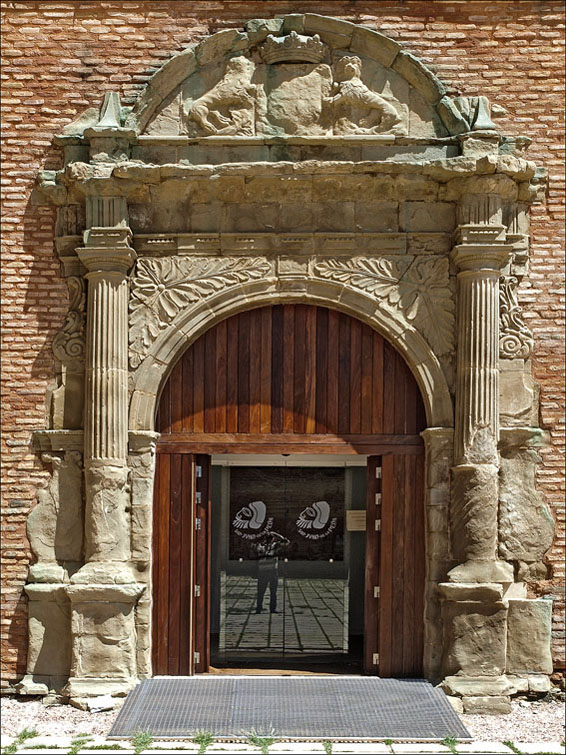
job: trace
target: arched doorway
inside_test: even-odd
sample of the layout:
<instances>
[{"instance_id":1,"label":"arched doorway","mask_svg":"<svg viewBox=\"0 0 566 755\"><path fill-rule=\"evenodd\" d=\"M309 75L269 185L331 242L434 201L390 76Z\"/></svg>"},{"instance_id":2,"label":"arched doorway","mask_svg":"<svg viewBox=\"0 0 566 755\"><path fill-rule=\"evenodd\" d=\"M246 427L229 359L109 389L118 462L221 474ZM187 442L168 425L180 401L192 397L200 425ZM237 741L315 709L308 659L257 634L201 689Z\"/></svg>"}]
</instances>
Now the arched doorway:
<instances>
[{"instance_id":1,"label":"arched doorway","mask_svg":"<svg viewBox=\"0 0 566 755\"><path fill-rule=\"evenodd\" d=\"M327 561L319 586L340 584L338 580L324 582L344 557L346 540L352 550L366 549L361 572L345 589L348 596L358 590L362 600L363 669L384 676L422 676L423 636L423 601L425 568L423 492L424 486L422 431L426 426L424 409L417 383L401 356L381 335L351 316L327 308L303 304L282 304L241 312L217 324L195 341L178 360L163 388L154 426L161 435L157 445L153 539L153 672L159 674L185 674L207 671L210 664L211 615L217 610L220 576L215 569L214 512L212 459L222 460L233 454L251 460L240 467L249 471L260 458L297 459L293 467L287 460L278 472L272 470L268 488L288 486L294 490L290 496L300 509L302 491L314 498L332 499L325 484L340 475L323 473L336 466L335 459L356 459L363 464L365 514L354 514L337 500L336 521L342 543L334 531L330 550L294 550L298 561L310 560L309 570L314 574L317 558ZM225 557L242 584L251 583L251 565L237 566L244 551L226 544ZM289 516L289 495L281 527L297 522L297 512ZM243 481L232 478L232 492L252 484L244 471ZM226 504L230 520L241 502L235 495ZM309 465L317 474L299 473L305 458L321 460ZM250 491L251 499L269 500L264 474L262 494Z\"/></svg>"}]
</instances>

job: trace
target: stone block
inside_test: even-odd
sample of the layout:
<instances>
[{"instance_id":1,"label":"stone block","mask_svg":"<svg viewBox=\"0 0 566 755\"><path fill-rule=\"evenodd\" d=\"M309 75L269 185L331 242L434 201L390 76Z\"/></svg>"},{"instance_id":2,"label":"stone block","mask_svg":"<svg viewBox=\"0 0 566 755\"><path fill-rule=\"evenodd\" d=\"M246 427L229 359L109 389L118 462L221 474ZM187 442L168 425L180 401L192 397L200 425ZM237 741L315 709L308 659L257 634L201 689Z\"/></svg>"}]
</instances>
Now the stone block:
<instances>
[{"instance_id":1,"label":"stone block","mask_svg":"<svg viewBox=\"0 0 566 755\"><path fill-rule=\"evenodd\" d=\"M391 66L401 50L401 46L396 42L376 31L367 28L356 26L353 31L350 47L350 51L370 58L378 61L383 65L387 67Z\"/></svg>"},{"instance_id":2,"label":"stone block","mask_svg":"<svg viewBox=\"0 0 566 755\"><path fill-rule=\"evenodd\" d=\"M221 227L222 232L229 233L274 232L278 224L278 217L279 209L276 203L261 204L257 203L251 204L245 204L232 203L225 204L222 210Z\"/></svg>"},{"instance_id":3,"label":"stone block","mask_svg":"<svg viewBox=\"0 0 566 755\"><path fill-rule=\"evenodd\" d=\"M537 420L537 412L538 394L537 387L530 373L525 370L525 361L521 359L502 359L500 363L500 416L502 425L513 426L535 425Z\"/></svg>"},{"instance_id":4,"label":"stone block","mask_svg":"<svg viewBox=\"0 0 566 755\"><path fill-rule=\"evenodd\" d=\"M401 231L416 232L453 232L455 225L455 209L452 203L432 202L410 201L400 203L399 218L399 226Z\"/></svg>"},{"instance_id":5,"label":"stone block","mask_svg":"<svg viewBox=\"0 0 566 755\"><path fill-rule=\"evenodd\" d=\"M395 197L405 202L411 200L423 202L434 202L438 199L439 187L438 183L421 175L412 175L410 174L397 176L394 180ZM449 229L450 233L453 229L452 225ZM445 208L440 208L441 213Z\"/></svg>"},{"instance_id":6,"label":"stone block","mask_svg":"<svg viewBox=\"0 0 566 755\"><path fill-rule=\"evenodd\" d=\"M244 25L247 32L249 41L251 45L258 44L265 40L269 33L278 36L281 32L283 24L283 18L274 18L272 19L254 19L250 20Z\"/></svg>"},{"instance_id":7,"label":"stone block","mask_svg":"<svg viewBox=\"0 0 566 755\"><path fill-rule=\"evenodd\" d=\"M189 208L190 218L190 230L194 233L214 233L220 231L220 222L222 210L222 205L218 202L213 202L209 204L191 204Z\"/></svg>"},{"instance_id":8,"label":"stone block","mask_svg":"<svg viewBox=\"0 0 566 755\"><path fill-rule=\"evenodd\" d=\"M520 674L527 672L543 674L551 674L553 666L550 648L552 612L552 601L537 599L509 600L507 667L507 672Z\"/></svg>"},{"instance_id":9,"label":"stone block","mask_svg":"<svg viewBox=\"0 0 566 755\"><path fill-rule=\"evenodd\" d=\"M204 66L217 60L230 52L235 52L246 48L248 44L248 39L247 35L235 29L224 29L206 38L196 47L195 52L196 60L200 66Z\"/></svg>"},{"instance_id":10,"label":"stone block","mask_svg":"<svg viewBox=\"0 0 566 755\"><path fill-rule=\"evenodd\" d=\"M445 601L443 605L444 639L444 671L446 675L487 676L501 676L505 670L507 610L502 603L459 602Z\"/></svg>"},{"instance_id":11,"label":"stone block","mask_svg":"<svg viewBox=\"0 0 566 755\"><path fill-rule=\"evenodd\" d=\"M443 681L441 686L445 693L449 695L468 696L496 696L509 695L513 690L512 684L509 681L506 676L490 677L448 676Z\"/></svg>"},{"instance_id":12,"label":"stone block","mask_svg":"<svg viewBox=\"0 0 566 755\"><path fill-rule=\"evenodd\" d=\"M462 698L458 697L447 695L447 699L455 711L459 714L463 713L463 707Z\"/></svg>"},{"instance_id":13,"label":"stone block","mask_svg":"<svg viewBox=\"0 0 566 755\"><path fill-rule=\"evenodd\" d=\"M351 23L337 18L333 18L310 13L304 14L304 31L308 34L318 34L322 40L334 48L343 49L348 48L351 42L352 34L356 27Z\"/></svg>"},{"instance_id":14,"label":"stone block","mask_svg":"<svg viewBox=\"0 0 566 755\"><path fill-rule=\"evenodd\" d=\"M437 103L446 94L446 90L444 86L419 60L409 53L401 50L391 65L392 69L402 76L429 102L433 104Z\"/></svg>"},{"instance_id":15,"label":"stone block","mask_svg":"<svg viewBox=\"0 0 566 755\"><path fill-rule=\"evenodd\" d=\"M398 207L397 203L391 202L377 202L359 201L355 203L355 227L357 232L396 232L398 229Z\"/></svg>"},{"instance_id":16,"label":"stone block","mask_svg":"<svg viewBox=\"0 0 566 755\"><path fill-rule=\"evenodd\" d=\"M551 688L551 684L550 679L547 675L529 675L528 680L528 686L529 692L534 693L545 693L549 692Z\"/></svg>"},{"instance_id":17,"label":"stone block","mask_svg":"<svg viewBox=\"0 0 566 755\"><path fill-rule=\"evenodd\" d=\"M437 104L436 109L442 121L450 134L454 135L469 132L469 125L450 97L444 96Z\"/></svg>"},{"instance_id":18,"label":"stone block","mask_svg":"<svg viewBox=\"0 0 566 755\"><path fill-rule=\"evenodd\" d=\"M260 202L295 203L300 202L307 203L311 201L312 182L310 178L290 176L272 177L259 176L248 179L245 184L245 199L249 202Z\"/></svg>"},{"instance_id":19,"label":"stone block","mask_svg":"<svg viewBox=\"0 0 566 755\"><path fill-rule=\"evenodd\" d=\"M40 584L42 585L28 585L25 589L29 599L28 606L28 620L29 638L27 668L27 673L32 676L42 675L46 677L57 676L68 677L71 661L71 605L65 593L65 588L60 585Z\"/></svg>"},{"instance_id":20,"label":"stone block","mask_svg":"<svg viewBox=\"0 0 566 755\"><path fill-rule=\"evenodd\" d=\"M279 212L277 230L284 233L298 233L311 231L312 227L312 208L310 203L285 203L279 206Z\"/></svg>"},{"instance_id":21,"label":"stone block","mask_svg":"<svg viewBox=\"0 0 566 755\"><path fill-rule=\"evenodd\" d=\"M476 714L493 715L508 714L512 712L512 708L510 698L506 696L465 696L463 700L464 713L469 714ZM488 751L493 752L493 750Z\"/></svg>"},{"instance_id":22,"label":"stone block","mask_svg":"<svg viewBox=\"0 0 566 755\"><path fill-rule=\"evenodd\" d=\"M354 231L355 225L355 202L322 202L320 203L312 202L313 218L313 230L316 232L344 232L349 233Z\"/></svg>"}]
</instances>

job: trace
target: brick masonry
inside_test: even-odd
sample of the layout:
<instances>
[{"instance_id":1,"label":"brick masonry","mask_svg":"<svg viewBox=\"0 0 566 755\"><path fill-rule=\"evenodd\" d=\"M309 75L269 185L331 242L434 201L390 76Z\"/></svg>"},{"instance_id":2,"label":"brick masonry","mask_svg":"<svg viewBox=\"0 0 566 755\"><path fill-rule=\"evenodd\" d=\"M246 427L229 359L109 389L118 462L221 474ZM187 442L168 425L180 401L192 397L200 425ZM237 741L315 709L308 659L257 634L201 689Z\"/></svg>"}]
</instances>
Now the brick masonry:
<instances>
[{"instance_id":1,"label":"brick masonry","mask_svg":"<svg viewBox=\"0 0 566 755\"><path fill-rule=\"evenodd\" d=\"M539 472L538 484L557 521L557 536L548 557L551 578L529 585L530 594L555 597L553 652L556 669L564 669L564 545L566 525L564 507L564 181L563 167L564 7L560 2L443 2L315 2L188 2L178 0L167 2L1 2L3 27L2 116L4 128L2 194L3 209L2 280L2 458L2 685L6 688L25 673L27 602L23 593L30 557L24 526L38 487L46 483L45 473L30 446L32 430L46 427L46 394L56 381L51 344L67 310L67 296L53 249L54 210L35 206L30 198L38 170L59 168L59 153L51 147L52 138L87 107L100 105L104 91L120 91L124 105L131 104L154 71L173 54L221 28L242 26L245 19L305 11L336 16L375 28L396 40L430 67L449 88L449 94L485 95L509 111L496 122L506 135L527 134L533 141L527 157L549 170L545 201L532 208L531 270L519 293L525 316L536 337L533 372L541 387L540 422L552 437Z\"/></svg>"}]
</instances>

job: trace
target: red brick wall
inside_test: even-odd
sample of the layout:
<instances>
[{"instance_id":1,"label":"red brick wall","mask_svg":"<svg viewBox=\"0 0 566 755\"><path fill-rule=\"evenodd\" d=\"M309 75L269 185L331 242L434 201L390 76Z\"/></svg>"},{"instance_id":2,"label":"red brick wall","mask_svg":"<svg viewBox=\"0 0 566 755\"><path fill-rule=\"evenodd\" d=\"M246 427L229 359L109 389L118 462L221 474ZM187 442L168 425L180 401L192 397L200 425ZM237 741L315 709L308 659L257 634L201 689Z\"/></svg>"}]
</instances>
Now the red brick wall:
<instances>
[{"instance_id":1,"label":"red brick wall","mask_svg":"<svg viewBox=\"0 0 566 755\"><path fill-rule=\"evenodd\" d=\"M55 377L50 345L66 311L67 301L53 249L54 211L30 204L30 195L38 170L58 168L58 153L50 146L53 136L87 107L100 104L104 91L120 90L124 104L131 103L156 68L188 44L222 28L240 26L248 18L307 11L336 16L380 29L420 58L451 88L451 93L485 94L510 112L498 122L504 134L526 134L534 140L527 156L549 170L547 201L533 209L531 273L520 295L537 342L533 359L535 377L541 385L541 425L551 433L552 446L545 452L538 483L558 522L557 540L548 557L553 565L553 579L533 586L533 591L557 596L553 646L556 665L564 667L564 605L559 586L564 583L564 508L563 300L559 294L563 263L564 190L562 165L563 9L562 2L433 2L307 2L188 2L179 0L155 2L2 2L3 37L2 106L4 131L2 196L4 211L2 278L3 356L2 387L3 436L2 503L3 508L2 677L5 686L25 672L26 607L23 592L30 554L24 527L37 487L47 478L30 447L31 430L45 427L45 394Z\"/></svg>"}]
</instances>

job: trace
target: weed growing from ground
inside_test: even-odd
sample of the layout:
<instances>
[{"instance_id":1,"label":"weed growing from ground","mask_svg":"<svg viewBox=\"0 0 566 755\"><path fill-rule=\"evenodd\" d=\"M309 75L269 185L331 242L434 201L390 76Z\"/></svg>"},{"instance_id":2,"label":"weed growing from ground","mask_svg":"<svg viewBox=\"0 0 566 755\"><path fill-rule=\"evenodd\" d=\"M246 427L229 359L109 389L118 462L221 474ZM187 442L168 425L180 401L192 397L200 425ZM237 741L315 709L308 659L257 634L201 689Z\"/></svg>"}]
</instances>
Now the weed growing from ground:
<instances>
[{"instance_id":1,"label":"weed growing from ground","mask_svg":"<svg viewBox=\"0 0 566 755\"><path fill-rule=\"evenodd\" d=\"M20 732L19 732L13 742L9 745L3 748L2 752L6 755L10 755L17 752L18 747L22 744L28 739L38 736L38 732L35 729L29 730L25 728Z\"/></svg>"},{"instance_id":2,"label":"weed growing from ground","mask_svg":"<svg viewBox=\"0 0 566 755\"><path fill-rule=\"evenodd\" d=\"M79 734L73 738L70 744L70 748L67 755L76 755L87 743L93 739L92 735L84 734Z\"/></svg>"},{"instance_id":3,"label":"weed growing from ground","mask_svg":"<svg viewBox=\"0 0 566 755\"><path fill-rule=\"evenodd\" d=\"M207 731L197 732L197 735L193 738L193 742L199 746L199 755L203 755L210 744L212 744L214 738L212 733Z\"/></svg>"},{"instance_id":4,"label":"weed growing from ground","mask_svg":"<svg viewBox=\"0 0 566 755\"><path fill-rule=\"evenodd\" d=\"M333 745L331 741L326 740L322 743L326 755L332 755L333 747Z\"/></svg>"},{"instance_id":5,"label":"weed growing from ground","mask_svg":"<svg viewBox=\"0 0 566 755\"><path fill-rule=\"evenodd\" d=\"M152 734L148 731L140 731L133 736L131 740L135 755L138 755L145 750L151 747L154 740Z\"/></svg>"},{"instance_id":6,"label":"weed growing from ground","mask_svg":"<svg viewBox=\"0 0 566 755\"><path fill-rule=\"evenodd\" d=\"M503 741L502 743L510 749L515 753L517 753L517 755L521 755L521 752L512 741Z\"/></svg>"},{"instance_id":7,"label":"weed growing from ground","mask_svg":"<svg viewBox=\"0 0 566 755\"><path fill-rule=\"evenodd\" d=\"M457 738L453 736L447 736L439 743L449 748L451 752L455 754L457 753L456 746L457 742Z\"/></svg>"},{"instance_id":8,"label":"weed growing from ground","mask_svg":"<svg viewBox=\"0 0 566 755\"><path fill-rule=\"evenodd\" d=\"M265 736L260 735L253 729L247 737L248 742L254 746L259 747L263 755L268 755L270 745L271 746L277 741L272 732L271 735Z\"/></svg>"}]
</instances>

